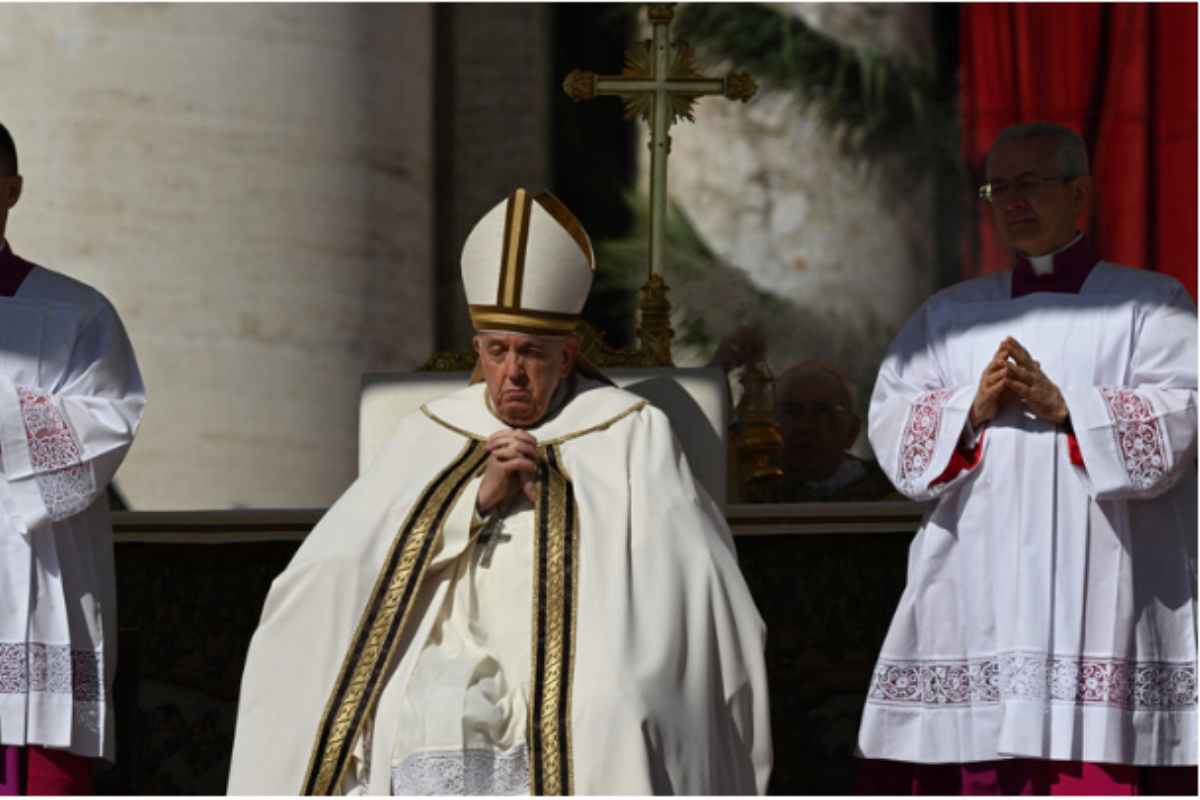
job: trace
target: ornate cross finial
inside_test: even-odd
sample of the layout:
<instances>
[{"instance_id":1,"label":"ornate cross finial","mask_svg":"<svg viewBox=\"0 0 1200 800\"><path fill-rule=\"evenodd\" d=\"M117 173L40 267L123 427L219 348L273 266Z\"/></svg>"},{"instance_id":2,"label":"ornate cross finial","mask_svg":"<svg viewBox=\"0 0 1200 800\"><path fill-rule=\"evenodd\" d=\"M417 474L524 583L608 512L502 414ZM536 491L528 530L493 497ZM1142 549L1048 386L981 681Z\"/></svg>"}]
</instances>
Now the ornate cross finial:
<instances>
[{"instance_id":1,"label":"ornate cross finial","mask_svg":"<svg viewBox=\"0 0 1200 800\"><path fill-rule=\"evenodd\" d=\"M649 279L643 293L639 331L643 352L653 352L656 363L671 365L670 342L673 335L669 325L670 304L666 297L667 286L660 278L656 284L653 279L662 274L667 198L667 159L670 149L669 127L683 118L694 123L692 111L695 101L702 96L719 94L734 100L748 101L758 88L747 73L733 73L723 78L708 78L697 71L694 50L684 42L670 42L669 28L675 14L673 2L647 5L648 16L653 28L652 39L645 40L626 52L624 68L620 76L606 76L577 69L570 71L563 83L564 91L577 102L605 95L622 97L627 119L640 118L648 122L651 130L650 229Z\"/></svg>"}]
</instances>

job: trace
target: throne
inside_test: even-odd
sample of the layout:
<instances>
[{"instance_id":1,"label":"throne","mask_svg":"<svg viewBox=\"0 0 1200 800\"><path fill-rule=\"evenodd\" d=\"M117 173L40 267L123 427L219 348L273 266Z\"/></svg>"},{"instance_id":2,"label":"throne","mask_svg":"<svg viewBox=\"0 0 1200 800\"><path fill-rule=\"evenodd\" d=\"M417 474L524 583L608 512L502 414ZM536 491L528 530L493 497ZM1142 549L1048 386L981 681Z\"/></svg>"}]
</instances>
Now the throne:
<instances>
[{"instance_id":1,"label":"throne","mask_svg":"<svg viewBox=\"0 0 1200 800\"><path fill-rule=\"evenodd\" d=\"M655 275L643 293L641 324L637 329L642 345L636 350L618 350L607 345L600 334L586 322L579 323L581 351L618 386L646 399L667 415L695 476L723 509L728 500L728 434L732 420L731 398L725 373L717 367L677 368L672 365L670 351L669 305L665 301L666 288ZM437 353L417 372L377 372L364 374L360 404L358 471L366 468L404 415L418 410L423 403L465 387L475 361L475 353Z\"/></svg>"},{"instance_id":2,"label":"throne","mask_svg":"<svg viewBox=\"0 0 1200 800\"><path fill-rule=\"evenodd\" d=\"M730 399L724 373L718 368L657 368L605 369L605 374L618 386L646 399L668 415L693 473L716 502L724 508L727 495L727 433L731 419ZM423 403L465 387L470 374L467 370L450 372L387 372L369 373L364 376L360 407L358 471L365 469L391 434L400 418L418 409Z\"/></svg>"}]
</instances>

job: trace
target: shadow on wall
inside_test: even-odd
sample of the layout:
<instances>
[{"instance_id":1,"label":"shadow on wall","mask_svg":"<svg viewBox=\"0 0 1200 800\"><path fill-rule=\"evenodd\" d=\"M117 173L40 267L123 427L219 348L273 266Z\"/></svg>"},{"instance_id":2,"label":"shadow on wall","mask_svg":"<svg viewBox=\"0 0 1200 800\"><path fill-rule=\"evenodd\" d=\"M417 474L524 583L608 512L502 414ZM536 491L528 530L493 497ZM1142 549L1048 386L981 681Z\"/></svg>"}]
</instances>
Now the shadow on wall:
<instances>
[{"instance_id":1,"label":"shadow on wall","mask_svg":"<svg viewBox=\"0 0 1200 800\"><path fill-rule=\"evenodd\" d=\"M663 275L671 291L674 361L681 367L707 364L721 339L746 323L757 322L765 333L768 362L776 375L799 361L816 358L836 364L855 388L859 417L866 419L866 406L883 356L900 325L888 322L864 305L854 314L817 297L792 300L760 289L746 271L712 253L683 211L673 206L666 227L666 254ZM644 201L632 196L629 201L637 210L635 227L626 238L597 242L597 275L593 295L605 303L592 302L584 315L611 340L629 341L637 302L637 293L647 277L648 212Z\"/></svg>"}]
</instances>

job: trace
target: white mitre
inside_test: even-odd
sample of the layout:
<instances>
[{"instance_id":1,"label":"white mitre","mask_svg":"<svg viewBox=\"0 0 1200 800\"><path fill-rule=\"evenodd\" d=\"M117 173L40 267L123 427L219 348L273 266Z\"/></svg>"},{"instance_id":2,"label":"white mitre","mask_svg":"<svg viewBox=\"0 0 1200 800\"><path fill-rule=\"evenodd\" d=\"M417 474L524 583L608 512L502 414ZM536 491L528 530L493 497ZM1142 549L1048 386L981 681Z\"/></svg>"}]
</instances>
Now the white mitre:
<instances>
[{"instance_id":1,"label":"white mitre","mask_svg":"<svg viewBox=\"0 0 1200 800\"><path fill-rule=\"evenodd\" d=\"M574 333L594 277L595 259L589 237L577 219L563 203L547 191L535 195L519 187L478 221L464 243L461 258L462 277L473 326L478 331L507 331L539 335L564 335Z\"/></svg>"}]
</instances>

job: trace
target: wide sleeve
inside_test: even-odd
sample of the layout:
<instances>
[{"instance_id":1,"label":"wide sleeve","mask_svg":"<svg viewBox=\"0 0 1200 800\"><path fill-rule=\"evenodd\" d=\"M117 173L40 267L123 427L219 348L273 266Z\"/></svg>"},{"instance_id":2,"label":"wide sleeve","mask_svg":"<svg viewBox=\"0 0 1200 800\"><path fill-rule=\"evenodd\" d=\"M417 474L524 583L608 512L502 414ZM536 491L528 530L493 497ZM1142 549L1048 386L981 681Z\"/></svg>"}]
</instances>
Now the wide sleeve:
<instances>
[{"instance_id":1,"label":"wide sleeve","mask_svg":"<svg viewBox=\"0 0 1200 800\"><path fill-rule=\"evenodd\" d=\"M105 302L80 328L64 367L57 370L58 378L49 388L27 384L0 373L0 499L16 530L24 535L52 521L64 519L88 508L107 487L133 439L142 415L146 396L132 347L116 312Z\"/></svg>"},{"instance_id":2,"label":"wide sleeve","mask_svg":"<svg viewBox=\"0 0 1200 800\"><path fill-rule=\"evenodd\" d=\"M890 347L881 365L869 407L868 435L881 467L895 486L906 496L919 501L928 500L963 484L974 472L968 469L958 471L948 470L959 447L976 389L976 385L953 385L946 380L929 332L929 307L927 303L907 322Z\"/></svg>"},{"instance_id":3,"label":"wide sleeve","mask_svg":"<svg viewBox=\"0 0 1200 800\"><path fill-rule=\"evenodd\" d=\"M1155 497L1170 489L1196 458L1197 415L1196 410L1197 388L1196 309L1181 284L1175 283L1167 297L1146 309L1132 343L1126 380L1122 385L1094 386L1071 386L1061 387L1093 495L1099 500Z\"/></svg>"}]
</instances>

